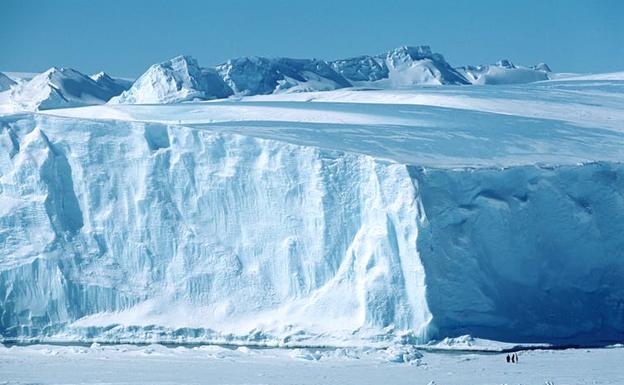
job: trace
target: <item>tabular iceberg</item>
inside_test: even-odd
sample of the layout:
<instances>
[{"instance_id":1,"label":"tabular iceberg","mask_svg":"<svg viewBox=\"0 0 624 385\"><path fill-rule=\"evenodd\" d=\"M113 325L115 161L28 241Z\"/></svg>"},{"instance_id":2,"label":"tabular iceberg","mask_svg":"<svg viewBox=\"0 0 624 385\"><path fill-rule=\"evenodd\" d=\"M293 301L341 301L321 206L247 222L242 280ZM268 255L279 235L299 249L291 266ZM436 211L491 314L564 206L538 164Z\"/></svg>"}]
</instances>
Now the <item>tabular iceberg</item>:
<instances>
[{"instance_id":1,"label":"tabular iceberg","mask_svg":"<svg viewBox=\"0 0 624 385\"><path fill-rule=\"evenodd\" d=\"M107 105L1 117L0 125L0 333L4 339L71 339L119 341L187 341L306 345L414 343L463 334L512 342L605 343L622 340L624 333L624 236L624 186L622 112L618 81L610 80L601 93L592 92L601 82L558 82L507 89L433 90L419 92L341 91L314 94L319 103L287 101L286 97L160 106ZM540 103L539 117L529 103Z\"/></svg>"}]
</instances>

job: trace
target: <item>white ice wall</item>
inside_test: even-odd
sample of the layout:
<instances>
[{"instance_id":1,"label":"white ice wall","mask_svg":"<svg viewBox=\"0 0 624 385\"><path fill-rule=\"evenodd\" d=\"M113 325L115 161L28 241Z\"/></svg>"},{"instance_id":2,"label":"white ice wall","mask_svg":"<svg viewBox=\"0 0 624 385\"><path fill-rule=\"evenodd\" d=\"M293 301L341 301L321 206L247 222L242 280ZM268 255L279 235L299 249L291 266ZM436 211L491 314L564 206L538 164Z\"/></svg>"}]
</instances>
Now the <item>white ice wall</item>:
<instances>
[{"instance_id":1,"label":"white ice wall","mask_svg":"<svg viewBox=\"0 0 624 385\"><path fill-rule=\"evenodd\" d=\"M410 172L419 183L419 189L427 219L420 233L418 248L426 274L427 301L433 317L431 335L445 336L469 334L497 340L543 342L562 344L605 343L624 340L624 189L624 168L621 164L597 162L583 165L550 167L527 166L504 169L488 169L442 170L411 168Z\"/></svg>"},{"instance_id":2,"label":"white ice wall","mask_svg":"<svg viewBox=\"0 0 624 385\"><path fill-rule=\"evenodd\" d=\"M0 169L0 299L0 332L6 337L60 334L87 335L106 333L108 325L119 324L131 339L133 327L153 325L171 338L185 338L170 331L187 327L212 338L244 339L261 332L269 338L324 336L325 340L349 340L374 334L393 335L393 331L405 330L417 337L424 336L430 316L425 299L424 274L415 245L422 208L405 165L382 163L369 157L197 129L150 124L90 121L24 116L20 119L7 118L2 122Z\"/></svg>"},{"instance_id":3,"label":"white ice wall","mask_svg":"<svg viewBox=\"0 0 624 385\"><path fill-rule=\"evenodd\" d=\"M0 125L0 331L5 338L43 337L121 340L193 340L225 342L346 344L381 341L423 342L429 338L467 334L500 340L566 343L608 343L624 339L624 167L614 162L545 167L431 169L377 160L369 156L203 129L153 124L23 115L3 118Z\"/></svg>"}]
</instances>

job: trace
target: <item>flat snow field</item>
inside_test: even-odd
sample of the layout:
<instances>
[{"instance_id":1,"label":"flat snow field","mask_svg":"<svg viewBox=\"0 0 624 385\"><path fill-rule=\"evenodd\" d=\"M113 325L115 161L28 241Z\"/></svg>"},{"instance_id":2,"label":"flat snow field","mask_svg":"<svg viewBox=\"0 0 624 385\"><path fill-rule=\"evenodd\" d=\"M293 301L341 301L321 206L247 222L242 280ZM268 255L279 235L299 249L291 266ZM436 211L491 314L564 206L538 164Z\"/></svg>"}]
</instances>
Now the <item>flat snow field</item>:
<instances>
[{"instance_id":1,"label":"flat snow field","mask_svg":"<svg viewBox=\"0 0 624 385\"><path fill-rule=\"evenodd\" d=\"M391 362L396 356L384 350L341 349L320 351L301 349L252 349L241 347L237 349L214 346L184 347L171 348L160 345L137 346L131 345L100 346L96 344L90 347L41 345L0 347L0 384L284 384L436 384L440 385L467 384L624 384L624 348L545 350L524 351L519 353L519 364L506 364L505 353L424 352L422 357L406 362Z\"/></svg>"}]
</instances>

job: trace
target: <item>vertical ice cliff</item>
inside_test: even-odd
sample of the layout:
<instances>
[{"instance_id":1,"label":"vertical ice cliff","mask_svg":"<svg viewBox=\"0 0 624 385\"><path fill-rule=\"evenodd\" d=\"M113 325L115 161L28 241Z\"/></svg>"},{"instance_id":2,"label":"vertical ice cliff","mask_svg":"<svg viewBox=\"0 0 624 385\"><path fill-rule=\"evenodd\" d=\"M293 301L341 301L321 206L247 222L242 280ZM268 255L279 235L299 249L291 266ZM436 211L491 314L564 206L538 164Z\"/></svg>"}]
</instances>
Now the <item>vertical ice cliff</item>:
<instances>
[{"instance_id":1,"label":"vertical ice cliff","mask_svg":"<svg viewBox=\"0 0 624 385\"><path fill-rule=\"evenodd\" d=\"M427 301L440 336L470 334L498 340L541 341L556 343L604 343L623 340L624 334L624 239L624 167L620 164L598 162L584 165L549 167L528 166L505 169L428 170L414 167L410 171L419 182L421 195L428 222L420 233L418 247L426 275Z\"/></svg>"},{"instance_id":2,"label":"vertical ice cliff","mask_svg":"<svg viewBox=\"0 0 624 385\"><path fill-rule=\"evenodd\" d=\"M551 166L520 164L513 167L423 167L382 160L366 154L304 145L285 130L280 133L293 142L255 137L253 125L243 126L236 135L226 125L195 127L108 120L97 121L27 114L0 119L0 333L3 338L99 338L112 341L149 340L314 344L353 344L395 341L423 342L430 338L467 334L496 340L566 343L609 343L624 339L624 326L624 167L615 161ZM497 136L516 154L514 137ZM298 131L316 127L299 123Z\"/></svg>"},{"instance_id":3,"label":"vertical ice cliff","mask_svg":"<svg viewBox=\"0 0 624 385\"><path fill-rule=\"evenodd\" d=\"M3 120L1 135L2 153L0 160L0 314L0 332L4 338L64 334L132 338L156 327L161 338L182 339L198 336L213 340L242 339L308 338L322 336L326 342L402 332L418 337L424 336L430 316L425 299L424 274L415 244L422 215L418 194L405 165L380 162L370 157L198 129L150 124L106 122L25 116ZM116 324L115 334L105 334Z\"/></svg>"}]
</instances>

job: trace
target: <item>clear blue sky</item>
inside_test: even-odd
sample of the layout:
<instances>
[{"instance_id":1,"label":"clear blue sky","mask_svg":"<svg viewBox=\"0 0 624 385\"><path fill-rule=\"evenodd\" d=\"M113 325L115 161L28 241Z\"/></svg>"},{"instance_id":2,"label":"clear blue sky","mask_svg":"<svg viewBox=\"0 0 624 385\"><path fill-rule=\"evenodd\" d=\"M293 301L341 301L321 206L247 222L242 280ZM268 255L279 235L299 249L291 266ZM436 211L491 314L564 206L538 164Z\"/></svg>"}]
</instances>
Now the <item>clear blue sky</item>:
<instances>
[{"instance_id":1,"label":"clear blue sky","mask_svg":"<svg viewBox=\"0 0 624 385\"><path fill-rule=\"evenodd\" d=\"M0 0L0 70L25 71L41 71L51 66L69 66L87 73L103 70L119 76L138 76L151 64L182 54L191 54L204 66L217 64L231 57L252 55L324 58L328 59L383 52L400 45L429 44L434 51L442 53L452 65L491 63L503 57L521 64L532 64L543 61L559 72L602 72L624 70L624 0L537 0L509 1L505 0L453 1L425 0L341 1L337 0L279 1L266 0L174 1L148 0L105 1L97 0Z\"/></svg>"}]
</instances>

